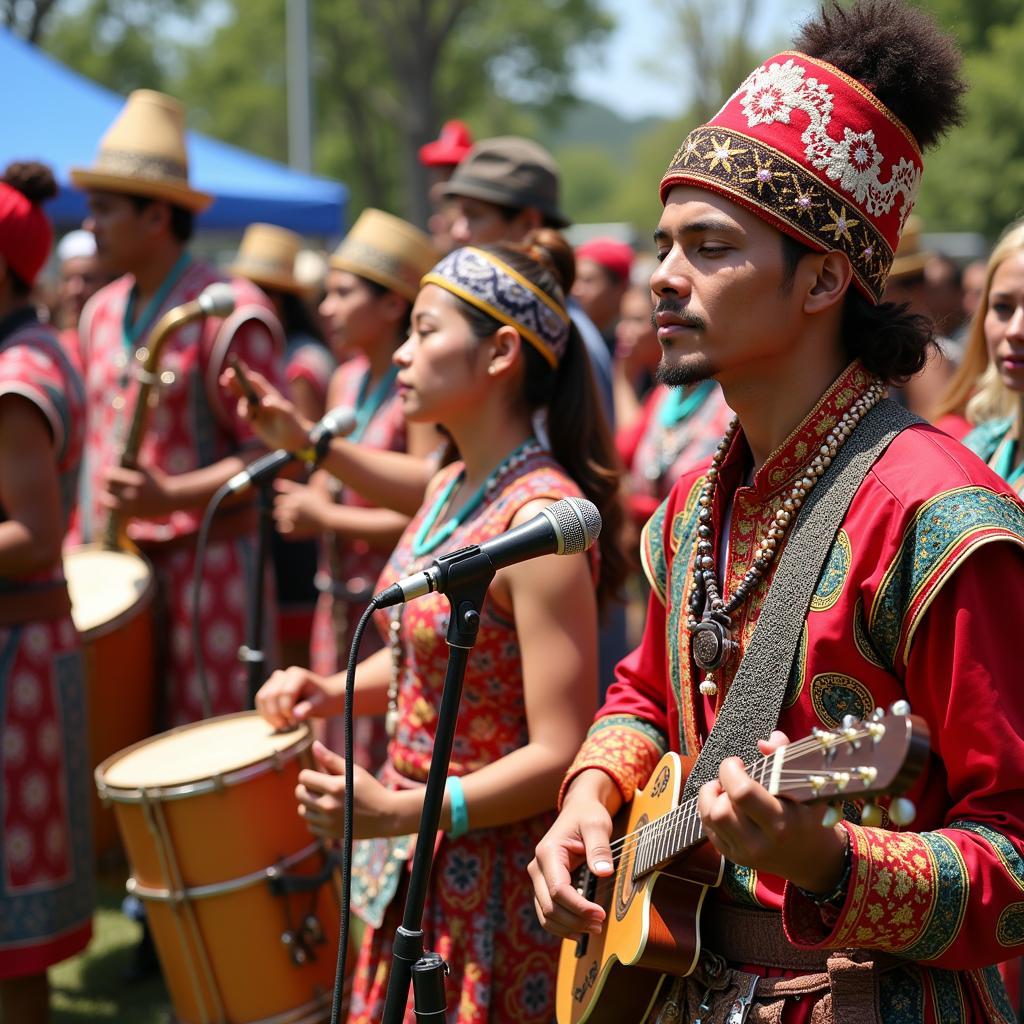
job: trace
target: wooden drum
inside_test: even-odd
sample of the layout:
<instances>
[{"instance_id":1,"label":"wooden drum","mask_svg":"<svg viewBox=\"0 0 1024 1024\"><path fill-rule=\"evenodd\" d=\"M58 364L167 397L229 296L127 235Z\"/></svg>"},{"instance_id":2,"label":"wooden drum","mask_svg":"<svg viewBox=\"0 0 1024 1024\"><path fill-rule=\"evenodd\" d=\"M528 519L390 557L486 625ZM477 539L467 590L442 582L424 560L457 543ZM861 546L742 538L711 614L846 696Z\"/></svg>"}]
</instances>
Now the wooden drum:
<instances>
[{"instance_id":1,"label":"wooden drum","mask_svg":"<svg viewBox=\"0 0 1024 1024\"><path fill-rule=\"evenodd\" d=\"M174 729L120 752L100 765L95 774L100 796L112 803L133 873L127 887L145 903L150 928L177 1017L188 1024L313 1024L329 1017L339 932L339 881L335 867L296 812L295 790L299 769L312 765L309 727L276 734L256 712L242 712Z\"/></svg>"},{"instance_id":2,"label":"wooden drum","mask_svg":"<svg viewBox=\"0 0 1024 1024\"><path fill-rule=\"evenodd\" d=\"M64 571L68 584L74 623L82 639L87 698L90 762L92 768L116 752L151 735L155 732L156 710L153 604L155 588L154 573L147 559L126 551L109 551L93 544L68 550L64 557ZM101 864L118 850L117 831L112 814L94 796L93 817L97 864Z\"/></svg>"}]
</instances>

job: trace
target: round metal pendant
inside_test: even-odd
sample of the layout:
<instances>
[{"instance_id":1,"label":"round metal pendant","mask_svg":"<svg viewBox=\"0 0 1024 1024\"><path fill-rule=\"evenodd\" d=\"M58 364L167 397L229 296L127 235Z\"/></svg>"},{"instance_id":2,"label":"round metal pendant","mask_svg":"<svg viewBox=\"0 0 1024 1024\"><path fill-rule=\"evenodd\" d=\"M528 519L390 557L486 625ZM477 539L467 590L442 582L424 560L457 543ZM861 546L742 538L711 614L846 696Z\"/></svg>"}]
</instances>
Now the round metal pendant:
<instances>
[{"instance_id":1,"label":"round metal pendant","mask_svg":"<svg viewBox=\"0 0 1024 1024\"><path fill-rule=\"evenodd\" d=\"M691 632L691 649L694 660L699 668L706 672L712 672L721 667L727 656L731 643L728 638L726 629L718 622L712 619L707 619L698 624Z\"/></svg>"}]
</instances>

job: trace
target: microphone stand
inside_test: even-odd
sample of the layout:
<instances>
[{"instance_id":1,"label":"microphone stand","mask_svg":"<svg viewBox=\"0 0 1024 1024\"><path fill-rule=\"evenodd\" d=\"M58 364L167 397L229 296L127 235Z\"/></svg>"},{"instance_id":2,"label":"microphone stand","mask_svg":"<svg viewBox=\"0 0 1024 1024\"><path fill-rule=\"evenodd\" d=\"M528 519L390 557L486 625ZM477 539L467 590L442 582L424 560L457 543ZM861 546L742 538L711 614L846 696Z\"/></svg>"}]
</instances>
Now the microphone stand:
<instances>
[{"instance_id":1,"label":"microphone stand","mask_svg":"<svg viewBox=\"0 0 1024 1024\"><path fill-rule=\"evenodd\" d=\"M254 580L249 596L249 604L247 616L247 641L238 648L238 659L245 664L247 676L248 707L255 708L256 693L266 678L266 653L264 647L265 589L266 563L272 525L273 494L271 486L278 473L274 472L258 482L258 520Z\"/></svg>"},{"instance_id":2,"label":"microphone stand","mask_svg":"<svg viewBox=\"0 0 1024 1024\"><path fill-rule=\"evenodd\" d=\"M451 609L446 640L449 652L432 755L402 921L395 934L392 950L392 963L381 1024L402 1024L412 980L416 1021L443 1023L446 1009L444 979L449 967L437 953L424 952L422 921L436 835L438 831L466 667L479 630L481 607L496 570L487 555L474 546L445 555L434 562Z\"/></svg>"}]
</instances>

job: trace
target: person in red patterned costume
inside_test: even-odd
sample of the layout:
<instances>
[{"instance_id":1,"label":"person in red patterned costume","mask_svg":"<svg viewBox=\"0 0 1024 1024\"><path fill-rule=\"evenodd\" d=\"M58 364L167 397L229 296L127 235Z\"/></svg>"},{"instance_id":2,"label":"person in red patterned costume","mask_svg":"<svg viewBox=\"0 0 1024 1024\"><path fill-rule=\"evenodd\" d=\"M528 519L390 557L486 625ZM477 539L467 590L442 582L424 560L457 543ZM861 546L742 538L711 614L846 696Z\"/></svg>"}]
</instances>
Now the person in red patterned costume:
<instances>
[{"instance_id":1,"label":"person in red patterned costume","mask_svg":"<svg viewBox=\"0 0 1024 1024\"><path fill-rule=\"evenodd\" d=\"M38 203L57 194L52 173L40 164L24 163L9 166L0 181L0 653L0 813L3 841L0 851L0 1017L5 1021L44 1022L49 1019L47 968L81 951L91 938L94 896L83 666L61 562L61 546L72 512L85 432L85 398L82 380L52 329L41 324L29 299L32 287L50 252L53 232Z\"/></svg>"},{"instance_id":2,"label":"person in red patterned costume","mask_svg":"<svg viewBox=\"0 0 1024 1024\"><path fill-rule=\"evenodd\" d=\"M563 786L560 816L530 864L539 915L557 936L599 931L605 911L574 889L569 871L584 860L599 877L612 874L611 818L668 749L695 756L709 737L771 587L791 585L776 570L805 497L887 385L921 369L933 342L927 322L880 301L886 274L923 171L920 153L960 118L957 50L926 15L896 0L861 0L848 8L829 6L803 28L793 48L756 68L709 124L693 129L673 158L660 188L664 209L655 237L660 265L653 276L664 382L678 387L714 377L739 418L710 464L683 475L645 528L641 554L653 589L642 644L625 661ZM857 800L823 828L822 809L774 797L732 757L722 759L696 797L703 832L725 860L725 881L710 892L702 916L712 935L692 976L666 980L649 1019L842 1024L1009 1021L1015 1019L994 965L1024 949L1024 713L1016 639L1024 628L1024 509L1002 480L945 434L919 421L898 433L859 483L806 610L775 733L760 742L762 752L904 699L931 729L931 752L909 795L918 811L910 827L873 813L865 823ZM723 664L716 653L728 643L739 649Z\"/></svg>"},{"instance_id":3,"label":"person in red patterned costume","mask_svg":"<svg viewBox=\"0 0 1024 1024\"><path fill-rule=\"evenodd\" d=\"M194 215L207 207L212 199L189 186L182 107L171 97L142 89L134 93L103 139L93 168L72 170L72 181L88 192L90 215L87 226L95 233L99 257L111 272L123 275L94 296L84 309L79 330L88 398L85 499L80 513L83 540L98 539L112 510L127 519L127 535L153 562L166 622L161 639L162 725L177 725L204 717L191 634L195 537L205 505L216 490L262 450L248 423L236 413L234 400L218 380L231 354L276 382L285 346L281 329L268 300L251 281L231 280L236 309L225 319L196 320L179 328L167 340L159 361L159 378L136 468L120 468L120 455L138 391L133 359L163 312L191 301L223 275L187 251ZM206 555L201 599L203 655L213 715L241 710L246 704L246 671L237 656L246 635L247 601L256 536L256 507L248 500L225 507L214 522ZM272 606L265 621L275 622Z\"/></svg>"},{"instance_id":4,"label":"person in red patterned costume","mask_svg":"<svg viewBox=\"0 0 1024 1024\"><path fill-rule=\"evenodd\" d=\"M625 563L615 544L623 514L618 502L614 449L602 422L582 343L570 321L564 297L571 282L572 251L558 233L547 229L523 245L457 249L427 274L413 310L412 334L395 354L402 405L409 422L442 423L459 451L459 460L439 470L377 584L378 588L424 566L443 552L485 540L527 520L557 498L582 493L596 503L605 521L598 556L545 557L501 569L492 584L467 672L425 917L425 946L440 952L451 968L446 981L448 1020L460 1024L547 1024L552 1020L556 940L541 929L532 912L532 895L525 869L534 845L551 822L557 788L596 702L598 607L622 580ZM379 1021L388 981L392 937L401 917L407 873L437 726L436 710L445 673L448 601L431 594L376 622L389 645L361 663L355 691L356 714L388 712L392 734L385 766L378 778L356 769L355 846L353 881L354 907L367 924L355 976L349 1023ZM345 677L289 672L272 677L258 695L258 707L274 726L340 710ZM338 755L315 745L320 771L300 775L300 810L315 833L335 839L342 832L343 763Z\"/></svg>"}]
</instances>

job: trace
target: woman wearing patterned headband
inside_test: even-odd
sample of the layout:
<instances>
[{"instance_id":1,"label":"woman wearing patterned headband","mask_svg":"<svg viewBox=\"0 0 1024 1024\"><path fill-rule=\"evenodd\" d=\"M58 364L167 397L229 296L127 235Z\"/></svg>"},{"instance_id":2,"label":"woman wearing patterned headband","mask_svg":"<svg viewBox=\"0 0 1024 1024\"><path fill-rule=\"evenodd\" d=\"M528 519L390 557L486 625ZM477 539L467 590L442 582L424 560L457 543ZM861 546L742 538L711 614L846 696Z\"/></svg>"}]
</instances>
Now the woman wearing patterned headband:
<instances>
[{"instance_id":1,"label":"woman wearing patterned headband","mask_svg":"<svg viewBox=\"0 0 1024 1024\"><path fill-rule=\"evenodd\" d=\"M859 0L850 5L831 4L803 27L794 50L778 54L753 71L709 123L692 130L661 181L662 214L655 236L660 265L652 277L665 370L673 384L716 378L737 416L709 464L684 474L645 528L642 555L652 589L642 645L622 662L606 702L564 784L561 814L530 867L539 911L551 931L568 938L602 929L608 909L573 889L569 871L583 860L600 879L614 872L611 819L669 750L697 758L683 785L683 842L662 829L655 850L667 857L702 835L721 858L721 884L702 901L700 961L682 963L658 993L651 972L622 969L639 1011L654 1001L651 1021L732 1020L755 1024L928 1024L1015 1020L994 964L1024 951L1024 713L1019 652L1024 623L1024 508L1004 482L959 443L883 398L885 387L920 370L933 343L931 324L881 300L888 269L923 170L922 152L959 120L963 88L955 46L919 8L901 0ZM827 728L831 750L851 750L861 778L872 778L873 728L856 726L878 706L902 715L908 701L931 735L907 801L856 796L830 758L799 764ZM810 773L810 787L839 801L827 809L789 798Z\"/></svg>"},{"instance_id":2,"label":"woman wearing patterned headband","mask_svg":"<svg viewBox=\"0 0 1024 1024\"><path fill-rule=\"evenodd\" d=\"M57 193L51 171L38 163L9 166L0 184L0 652L0 737L0 815L3 837L0 878L0 1020L42 1022L49 1018L46 968L82 950L90 938L93 903L88 760L84 722L84 684L80 652L61 565L61 545L70 516L84 440L84 386L53 332L39 323L29 299L32 284L49 256L52 234L39 203Z\"/></svg>"},{"instance_id":3,"label":"woman wearing patterned headband","mask_svg":"<svg viewBox=\"0 0 1024 1024\"><path fill-rule=\"evenodd\" d=\"M1020 494L1024 496L1024 450L1019 442L1024 421L1024 221L1018 221L1007 229L990 256L981 297L972 321L963 360L946 396L943 413L962 411L976 428L964 438L964 444L982 458Z\"/></svg>"},{"instance_id":4,"label":"woman wearing patterned headband","mask_svg":"<svg viewBox=\"0 0 1024 1024\"><path fill-rule=\"evenodd\" d=\"M550 823L557 783L582 736L596 697L598 607L622 580L624 562L615 544L622 521L612 443L595 413L597 401L582 344L566 312L564 295L571 284L572 251L556 232L544 231L526 248L457 249L426 276L414 308L412 334L395 356L404 411L411 422L438 422L448 431L461 457L438 474L378 583L378 588L427 565L440 553L483 541L529 519L554 499L582 493L597 504L604 521L598 559L582 555L532 560L500 570L491 588L467 674L425 921L425 944L442 955L452 969L446 984L450 1021L546 1023L552 1019L556 941L538 928L526 871L532 848ZM359 915L370 925L360 953L349 1021L379 1020L387 984L390 942L403 907L404 885L430 759L446 656L447 599L431 594L379 619L391 648L362 663L356 685L356 713L387 711L393 735L381 781L359 772L355 790L357 836L380 837L356 846L354 890ZM340 710L343 678L278 673L259 692L257 705L273 725ZM318 746L321 771L302 773L301 812L318 835L341 835L342 764L339 756Z\"/></svg>"}]
</instances>

